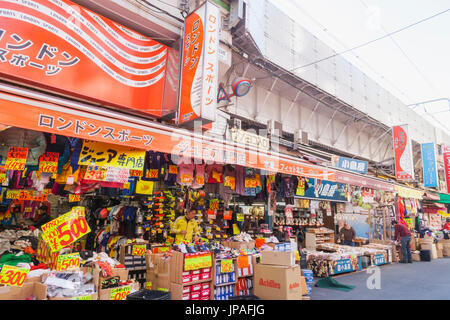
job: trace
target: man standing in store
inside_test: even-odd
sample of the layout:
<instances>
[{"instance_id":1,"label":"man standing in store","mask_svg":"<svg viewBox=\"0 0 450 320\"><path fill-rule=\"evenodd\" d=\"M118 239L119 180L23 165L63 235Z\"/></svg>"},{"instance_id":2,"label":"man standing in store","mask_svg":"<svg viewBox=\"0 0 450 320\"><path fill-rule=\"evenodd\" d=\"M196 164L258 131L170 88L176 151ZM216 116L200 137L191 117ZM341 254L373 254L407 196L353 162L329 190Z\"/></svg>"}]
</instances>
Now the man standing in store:
<instances>
[{"instance_id":1,"label":"man standing in store","mask_svg":"<svg viewBox=\"0 0 450 320\"><path fill-rule=\"evenodd\" d=\"M338 243L342 241L340 240L343 240L343 245L354 246L355 246L354 242L356 235L356 233L354 229L345 221L344 223L344 227L342 227L339 233L338 238Z\"/></svg>"},{"instance_id":2,"label":"man standing in store","mask_svg":"<svg viewBox=\"0 0 450 320\"><path fill-rule=\"evenodd\" d=\"M184 216L181 216L176 219L173 226L172 231L175 235L175 244L179 244L181 242L187 242L191 243L194 239L195 242L198 241L198 225L194 218L196 214L196 209L192 208L187 210Z\"/></svg>"},{"instance_id":3,"label":"man standing in store","mask_svg":"<svg viewBox=\"0 0 450 320\"><path fill-rule=\"evenodd\" d=\"M411 244L411 231L404 225L396 223L398 222L394 220L393 219L392 224L394 226L395 232L394 238L396 242L397 242L401 241L402 253L402 259L401 263L412 263Z\"/></svg>"}]
</instances>

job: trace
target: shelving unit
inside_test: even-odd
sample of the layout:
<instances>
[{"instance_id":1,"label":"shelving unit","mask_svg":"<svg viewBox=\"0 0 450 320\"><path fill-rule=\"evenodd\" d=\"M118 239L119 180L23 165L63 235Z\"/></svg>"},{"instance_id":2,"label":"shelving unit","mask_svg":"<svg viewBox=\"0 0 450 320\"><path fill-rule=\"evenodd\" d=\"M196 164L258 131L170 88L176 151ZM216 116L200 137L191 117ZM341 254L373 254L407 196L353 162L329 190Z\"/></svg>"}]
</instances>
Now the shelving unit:
<instances>
[{"instance_id":1,"label":"shelving unit","mask_svg":"<svg viewBox=\"0 0 450 320\"><path fill-rule=\"evenodd\" d=\"M334 243L334 231L326 228L311 228L309 229L308 229L305 235L305 245L306 249L312 250L316 250L316 246L319 244L326 243Z\"/></svg>"}]
</instances>

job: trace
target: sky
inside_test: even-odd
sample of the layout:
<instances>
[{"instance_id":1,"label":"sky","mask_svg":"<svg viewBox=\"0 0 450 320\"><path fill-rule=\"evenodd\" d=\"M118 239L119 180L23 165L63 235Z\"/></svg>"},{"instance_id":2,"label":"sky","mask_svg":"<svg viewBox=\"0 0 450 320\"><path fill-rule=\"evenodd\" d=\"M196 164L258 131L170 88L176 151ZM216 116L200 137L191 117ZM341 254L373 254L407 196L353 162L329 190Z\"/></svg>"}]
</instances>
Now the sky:
<instances>
[{"instance_id":1,"label":"sky","mask_svg":"<svg viewBox=\"0 0 450 320\"><path fill-rule=\"evenodd\" d=\"M446 98L450 99L450 10L443 14L351 52L343 54L345 58L388 90L407 105L434 99ZM377 38L450 8L450 1L445 0L318 0L268 0L336 51L340 52ZM450 101L439 101L414 107L415 111L422 115L434 125L450 133Z\"/></svg>"}]
</instances>

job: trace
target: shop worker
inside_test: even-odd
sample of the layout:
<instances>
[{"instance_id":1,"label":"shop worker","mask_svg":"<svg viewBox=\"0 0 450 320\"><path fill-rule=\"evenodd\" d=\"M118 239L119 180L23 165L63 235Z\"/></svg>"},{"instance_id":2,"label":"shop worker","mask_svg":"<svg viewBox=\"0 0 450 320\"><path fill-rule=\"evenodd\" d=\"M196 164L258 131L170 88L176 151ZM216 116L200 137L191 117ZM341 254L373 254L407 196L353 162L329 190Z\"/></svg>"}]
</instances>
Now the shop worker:
<instances>
[{"instance_id":1,"label":"shop worker","mask_svg":"<svg viewBox=\"0 0 450 320\"><path fill-rule=\"evenodd\" d=\"M397 221L393 220L392 225L394 226L395 232L394 239L398 242L400 238L401 240L402 254L402 259L401 263L412 263L411 244L411 232L408 228L408 227L402 224L398 224Z\"/></svg>"},{"instance_id":2,"label":"shop worker","mask_svg":"<svg viewBox=\"0 0 450 320\"><path fill-rule=\"evenodd\" d=\"M172 231L175 235L175 244L179 244L181 242L187 242L191 243L193 239L195 242L198 241L198 227L197 223L194 219L196 214L196 210L192 208L187 210L184 216L181 216L176 219L173 226Z\"/></svg>"},{"instance_id":3,"label":"shop worker","mask_svg":"<svg viewBox=\"0 0 450 320\"><path fill-rule=\"evenodd\" d=\"M339 233L338 237L338 241L339 243L342 239L343 241L343 245L354 246L354 242L356 235L356 233L354 229L345 221L344 223L344 227L342 227Z\"/></svg>"}]
</instances>

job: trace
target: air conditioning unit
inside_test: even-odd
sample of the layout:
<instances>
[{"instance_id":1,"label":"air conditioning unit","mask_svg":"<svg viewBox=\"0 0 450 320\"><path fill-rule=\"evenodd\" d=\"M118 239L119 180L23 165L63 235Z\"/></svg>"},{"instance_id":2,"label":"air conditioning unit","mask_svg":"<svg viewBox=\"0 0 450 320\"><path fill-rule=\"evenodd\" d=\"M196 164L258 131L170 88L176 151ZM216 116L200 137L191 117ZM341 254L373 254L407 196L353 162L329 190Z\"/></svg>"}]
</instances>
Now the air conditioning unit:
<instances>
[{"instance_id":1,"label":"air conditioning unit","mask_svg":"<svg viewBox=\"0 0 450 320\"><path fill-rule=\"evenodd\" d=\"M282 137L282 131L283 133L282 127L282 123L278 121L272 119L267 122L268 137L273 136Z\"/></svg>"},{"instance_id":2,"label":"air conditioning unit","mask_svg":"<svg viewBox=\"0 0 450 320\"><path fill-rule=\"evenodd\" d=\"M244 19L244 8L245 4L243 0L231 0L230 3L230 8L229 23L228 27L230 29L234 27L243 19Z\"/></svg>"},{"instance_id":3,"label":"air conditioning unit","mask_svg":"<svg viewBox=\"0 0 450 320\"><path fill-rule=\"evenodd\" d=\"M299 144L305 145L308 145L309 143L308 133L304 131L300 130L296 130L294 134L294 148L297 149Z\"/></svg>"}]
</instances>

